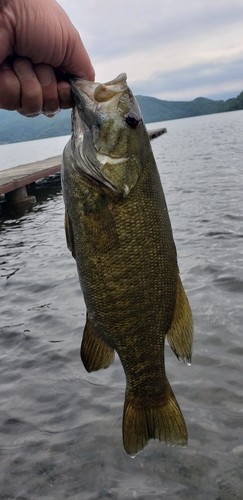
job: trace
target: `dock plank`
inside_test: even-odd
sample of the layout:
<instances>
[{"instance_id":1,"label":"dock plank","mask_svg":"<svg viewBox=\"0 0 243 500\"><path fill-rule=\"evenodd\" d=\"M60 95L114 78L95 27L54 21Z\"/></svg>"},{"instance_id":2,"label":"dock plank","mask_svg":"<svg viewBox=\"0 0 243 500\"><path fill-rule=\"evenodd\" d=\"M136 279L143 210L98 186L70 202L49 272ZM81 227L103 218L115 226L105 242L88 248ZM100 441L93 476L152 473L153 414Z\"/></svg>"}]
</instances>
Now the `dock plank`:
<instances>
[{"instance_id":1,"label":"dock plank","mask_svg":"<svg viewBox=\"0 0 243 500\"><path fill-rule=\"evenodd\" d=\"M14 167L4 170L0 172L0 195L7 193L31 183L54 174L60 172L62 155L57 156L53 157L27 164Z\"/></svg>"}]
</instances>

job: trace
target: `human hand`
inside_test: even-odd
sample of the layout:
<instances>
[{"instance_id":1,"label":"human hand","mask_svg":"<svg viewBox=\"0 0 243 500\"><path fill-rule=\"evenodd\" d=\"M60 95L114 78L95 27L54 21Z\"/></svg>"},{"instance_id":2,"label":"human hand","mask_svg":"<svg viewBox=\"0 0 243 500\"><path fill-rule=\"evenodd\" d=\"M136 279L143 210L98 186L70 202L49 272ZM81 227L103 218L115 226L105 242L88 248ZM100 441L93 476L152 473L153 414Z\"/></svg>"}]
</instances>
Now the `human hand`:
<instances>
[{"instance_id":1,"label":"human hand","mask_svg":"<svg viewBox=\"0 0 243 500\"><path fill-rule=\"evenodd\" d=\"M65 79L65 72L87 80L94 80L94 71L89 58L78 33L61 7L55 0L0 0L0 108L11 110L16 110L23 115L33 117L42 113L51 117L61 109L66 109L72 106L71 89L69 84Z\"/></svg>"}]
</instances>

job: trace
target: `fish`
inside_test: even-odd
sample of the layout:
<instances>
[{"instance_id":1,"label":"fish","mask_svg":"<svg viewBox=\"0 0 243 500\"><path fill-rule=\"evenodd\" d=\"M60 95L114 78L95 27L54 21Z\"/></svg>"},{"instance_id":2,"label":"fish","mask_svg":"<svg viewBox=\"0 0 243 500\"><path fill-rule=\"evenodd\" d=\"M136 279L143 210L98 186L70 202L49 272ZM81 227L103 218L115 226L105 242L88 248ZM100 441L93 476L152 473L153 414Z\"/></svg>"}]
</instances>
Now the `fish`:
<instances>
[{"instance_id":1,"label":"fish","mask_svg":"<svg viewBox=\"0 0 243 500\"><path fill-rule=\"evenodd\" d=\"M191 309L180 277L174 240L164 193L145 124L137 102L127 83L126 73L122 73L116 78L103 84L75 78L70 79L74 104L72 115L72 135L64 149L61 173L62 185L65 207L65 225L67 245L76 261L78 273L86 307L86 319L81 346L81 358L85 369L89 372L107 368L112 364L115 352L119 356L126 378L126 383L122 430L124 450L133 457L146 446L150 439L157 439L167 444L181 446L187 445L188 435L184 418L165 372L164 348L166 339L177 358L191 363L193 336L193 322Z\"/></svg>"}]
</instances>

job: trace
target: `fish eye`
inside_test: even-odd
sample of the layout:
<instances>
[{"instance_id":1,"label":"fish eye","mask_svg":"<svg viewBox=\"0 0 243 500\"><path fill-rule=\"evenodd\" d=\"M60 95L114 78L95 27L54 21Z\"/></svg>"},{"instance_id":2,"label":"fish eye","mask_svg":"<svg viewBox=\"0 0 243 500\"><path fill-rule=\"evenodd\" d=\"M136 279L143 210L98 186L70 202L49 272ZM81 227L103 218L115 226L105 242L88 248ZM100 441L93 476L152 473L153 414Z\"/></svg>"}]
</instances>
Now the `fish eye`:
<instances>
[{"instance_id":1,"label":"fish eye","mask_svg":"<svg viewBox=\"0 0 243 500\"><path fill-rule=\"evenodd\" d=\"M126 122L131 128L135 129L137 128L139 124L141 119L140 118L135 112L131 112L124 118L126 118Z\"/></svg>"}]
</instances>

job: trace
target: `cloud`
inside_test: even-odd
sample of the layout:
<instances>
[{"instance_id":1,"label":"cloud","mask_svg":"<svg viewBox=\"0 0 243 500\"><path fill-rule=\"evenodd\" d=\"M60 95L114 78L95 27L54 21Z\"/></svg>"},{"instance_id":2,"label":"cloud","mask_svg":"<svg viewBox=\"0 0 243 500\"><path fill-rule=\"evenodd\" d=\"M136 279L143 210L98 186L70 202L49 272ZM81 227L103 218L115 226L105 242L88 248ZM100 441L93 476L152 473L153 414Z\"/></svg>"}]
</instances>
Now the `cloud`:
<instances>
[{"instance_id":1,"label":"cloud","mask_svg":"<svg viewBox=\"0 0 243 500\"><path fill-rule=\"evenodd\" d=\"M189 98L189 94L196 97L199 91L201 95L215 94L227 91L240 92L243 88L241 67L243 50L243 0L182 0L121 0L91 0L82 3L78 0L60 0L60 2L81 34L96 70L97 80L102 81L110 80L123 71L127 71L129 83L136 92L163 98L178 99Z\"/></svg>"},{"instance_id":2,"label":"cloud","mask_svg":"<svg viewBox=\"0 0 243 500\"><path fill-rule=\"evenodd\" d=\"M216 98L231 92L231 95L235 95L243 90L243 50L238 59L227 61L222 59L211 61L207 61L186 66L170 71L160 71L156 72L148 79L133 82L133 91L137 94L157 96L162 99L172 100L170 99L178 100L193 99L199 96L209 97L213 95Z\"/></svg>"}]
</instances>

